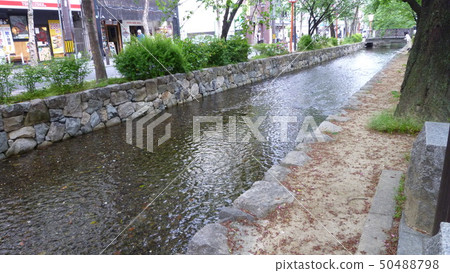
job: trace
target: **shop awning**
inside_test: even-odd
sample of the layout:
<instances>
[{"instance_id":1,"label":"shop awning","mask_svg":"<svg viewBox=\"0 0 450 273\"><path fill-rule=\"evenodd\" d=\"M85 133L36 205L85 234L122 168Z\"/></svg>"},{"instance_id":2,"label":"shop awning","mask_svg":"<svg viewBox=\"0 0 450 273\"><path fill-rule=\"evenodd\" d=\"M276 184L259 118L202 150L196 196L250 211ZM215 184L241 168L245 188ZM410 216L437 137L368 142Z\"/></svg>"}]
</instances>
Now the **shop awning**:
<instances>
[{"instance_id":1,"label":"shop awning","mask_svg":"<svg viewBox=\"0 0 450 273\"><path fill-rule=\"evenodd\" d=\"M33 1L33 9L38 10L58 10L58 0L40 0L36 1ZM4 0L0 0L0 8L15 9L28 9L28 1L18 1ZM81 7L80 0L68 0L73 11L80 11Z\"/></svg>"}]
</instances>

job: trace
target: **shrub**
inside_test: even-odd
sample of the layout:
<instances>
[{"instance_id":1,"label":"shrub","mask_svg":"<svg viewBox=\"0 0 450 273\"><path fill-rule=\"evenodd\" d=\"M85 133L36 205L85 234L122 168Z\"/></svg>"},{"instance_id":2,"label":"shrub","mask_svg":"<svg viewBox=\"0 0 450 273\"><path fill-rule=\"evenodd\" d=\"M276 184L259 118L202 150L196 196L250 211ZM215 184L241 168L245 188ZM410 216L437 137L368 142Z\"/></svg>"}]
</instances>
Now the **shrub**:
<instances>
[{"instance_id":1,"label":"shrub","mask_svg":"<svg viewBox=\"0 0 450 273\"><path fill-rule=\"evenodd\" d=\"M362 42L362 34L358 33L354 34L351 36L353 42L356 43Z\"/></svg>"},{"instance_id":2,"label":"shrub","mask_svg":"<svg viewBox=\"0 0 450 273\"><path fill-rule=\"evenodd\" d=\"M316 35L312 37L313 42L312 45L313 49L320 49L332 46L331 43L330 39L324 36L322 36Z\"/></svg>"},{"instance_id":3,"label":"shrub","mask_svg":"<svg viewBox=\"0 0 450 273\"><path fill-rule=\"evenodd\" d=\"M260 43L262 44L257 44L252 47L257 51L258 51L260 56L268 57L273 56L285 54L289 53L288 52L285 47L282 44L278 43L268 44Z\"/></svg>"},{"instance_id":4,"label":"shrub","mask_svg":"<svg viewBox=\"0 0 450 273\"><path fill-rule=\"evenodd\" d=\"M204 42L199 42L195 43L193 39L188 38L183 40L179 39L175 40L176 44L181 48L183 55L187 63L186 66L187 70L190 71L201 69L206 67L209 59L208 44Z\"/></svg>"},{"instance_id":5,"label":"shrub","mask_svg":"<svg viewBox=\"0 0 450 273\"><path fill-rule=\"evenodd\" d=\"M134 37L132 37L131 41L122 52L115 56L115 66L120 73L130 80L141 80L165 75L171 73L177 73L186 72L188 68L186 60L179 46L170 39L160 35L156 35L152 37L146 37L140 40L140 41Z\"/></svg>"},{"instance_id":6,"label":"shrub","mask_svg":"<svg viewBox=\"0 0 450 273\"><path fill-rule=\"evenodd\" d=\"M334 37L332 37L331 36L330 41L333 47L334 46L338 46L338 39Z\"/></svg>"},{"instance_id":7,"label":"shrub","mask_svg":"<svg viewBox=\"0 0 450 273\"><path fill-rule=\"evenodd\" d=\"M248 55L250 50L250 46L245 38L236 36L227 40L216 38L209 39L207 48L208 54L208 59L207 66L222 66L234 63L243 62L248 61Z\"/></svg>"},{"instance_id":8,"label":"shrub","mask_svg":"<svg viewBox=\"0 0 450 273\"><path fill-rule=\"evenodd\" d=\"M3 63L5 64L0 64L0 100L2 100L2 101L10 96L11 92L11 90L14 86L14 84L9 80L9 76L13 73L12 72L13 65L11 64Z\"/></svg>"},{"instance_id":9,"label":"shrub","mask_svg":"<svg viewBox=\"0 0 450 273\"><path fill-rule=\"evenodd\" d=\"M221 66L226 65L230 63L230 60L228 55L226 46L227 46L226 42L224 39L214 38L209 41L208 48L209 57L208 59L207 66Z\"/></svg>"},{"instance_id":10,"label":"shrub","mask_svg":"<svg viewBox=\"0 0 450 273\"><path fill-rule=\"evenodd\" d=\"M51 86L58 88L65 89L76 86L81 86L86 76L90 73L90 69L88 67L89 58L80 58L78 59L73 56L56 59L52 59L48 64L48 78L51 82Z\"/></svg>"},{"instance_id":11,"label":"shrub","mask_svg":"<svg viewBox=\"0 0 450 273\"><path fill-rule=\"evenodd\" d=\"M341 42L341 44L348 44L357 43L361 42L363 38L362 39L362 34L358 33L357 34L353 34L353 35L349 37L345 37Z\"/></svg>"},{"instance_id":12,"label":"shrub","mask_svg":"<svg viewBox=\"0 0 450 273\"><path fill-rule=\"evenodd\" d=\"M379 114L373 117L369 122L368 127L371 129L383 132L392 133L401 133L414 134L418 133L422 129L423 123L419 120L412 117L398 117L394 116L394 111L384 111Z\"/></svg>"},{"instance_id":13,"label":"shrub","mask_svg":"<svg viewBox=\"0 0 450 273\"><path fill-rule=\"evenodd\" d=\"M250 45L249 45L247 40L245 37L237 36L233 36L233 37L226 41L227 47L227 53L229 56L229 63L226 64L233 63L244 62L248 61L248 57L250 50Z\"/></svg>"},{"instance_id":14,"label":"shrub","mask_svg":"<svg viewBox=\"0 0 450 273\"><path fill-rule=\"evenodd\" d=\"M309 35L304 35L300 38L298 46L298 50L313 50L314 48L313 40L311 36Z\"/></svg>"},{"instance_id":15,"label":"shrub","mask_svg":"<svg viewBox=\"0 0 450 273\"><path fill-rule=\"evenodd\" d=\"M24 66L22 72L17 73L14 75L14 79L17 84L25 86L28 92L34 93L36 90L36 84L44 81L48 74L46 69L42 65L38 65L34 66Z\"/></svg>"}]
</instances>

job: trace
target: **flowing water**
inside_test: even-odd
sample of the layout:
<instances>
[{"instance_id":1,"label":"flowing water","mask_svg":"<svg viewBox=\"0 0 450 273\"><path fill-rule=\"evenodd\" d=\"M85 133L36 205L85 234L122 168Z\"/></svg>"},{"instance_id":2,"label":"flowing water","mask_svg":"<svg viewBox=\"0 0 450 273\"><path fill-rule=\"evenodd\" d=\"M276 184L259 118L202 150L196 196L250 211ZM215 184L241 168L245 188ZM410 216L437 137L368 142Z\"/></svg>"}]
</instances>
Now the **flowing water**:
<instances>
[{"instance_id":1,"label":"flowing water","mask_svg":"<svg viewBox=\"0 0 450 273\"><path fill-rule=\"evenodd\" d=\"M11 158L0 162L0 254L97 254L103 252L109 254L172 254L183 253L190 238L204 225L216 221L219 207L228 206L255 181L262 178L265 171L278 162L295 146L295 138L304 116L313 116L318 125L328 115L334 113L343 106L349 97L358 90L394 56L396 50L388 49L364 50L306 70L281 76L272 85L270 80L212 95L201 100L170 109L171 118L164 123L171 124L171 138L151 153L125 143L125 124L55 144L45 150L37 150L23 156ZM204 136L197 142L193 137L193 116L219 116L223 123L223 140L216 135ZM299 122L288 124L288 142L283 142L279 123L273 122L271 116L296 116ZM263 119L259 129L265 141L261 141L252 135L248 138L249 128L244 121L245 116L251 118L252 122ZM201 124L201 131L210 131L216 127L213 123ZM154 134L161 137L164 133L163 123ZM228 138L236 127L236 142Z\"/></svg>"}]
</instances>

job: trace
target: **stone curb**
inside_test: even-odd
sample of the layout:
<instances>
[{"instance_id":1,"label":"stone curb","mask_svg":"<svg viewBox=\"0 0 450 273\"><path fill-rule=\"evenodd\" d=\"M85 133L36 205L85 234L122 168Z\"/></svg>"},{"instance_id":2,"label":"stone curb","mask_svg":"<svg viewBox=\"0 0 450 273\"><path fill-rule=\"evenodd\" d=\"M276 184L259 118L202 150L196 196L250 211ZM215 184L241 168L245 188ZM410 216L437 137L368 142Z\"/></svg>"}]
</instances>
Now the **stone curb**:
<instances>
[{"instance_id":1,"label":"stone curb","mask_svg":"<svg viewBox=\"0 0 450 273\"><path fill-rule=\"evenodd\" d=\"M401 177L403 173L401 171L383 170L380 176L378 186L369 211L362 233L356 254L377 255L382 255L385 251L385 242L388 238L386 231L392 228L393 218L395 211L395 201L396 189L399 185Z\"/></svg>"}]
</instances>

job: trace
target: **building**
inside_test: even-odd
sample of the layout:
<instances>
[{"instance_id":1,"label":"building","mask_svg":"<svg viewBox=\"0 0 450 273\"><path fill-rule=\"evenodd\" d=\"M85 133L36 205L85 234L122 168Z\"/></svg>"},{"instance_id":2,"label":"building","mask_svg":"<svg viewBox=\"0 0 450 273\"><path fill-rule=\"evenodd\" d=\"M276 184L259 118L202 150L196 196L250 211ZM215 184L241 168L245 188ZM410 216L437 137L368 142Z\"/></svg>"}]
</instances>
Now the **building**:
<instances>
[{"instance_id":1,"label":"building","mask_svg":"<svg viewBox=\"0 0 450 273\"><path fill-rule=\"evenodd\" d=\"M109 51L113 53L121 51L130 40L132 35L136 36L139 29L144 33L143 15L145 0L93 0L96 7L96 13L98 20L98 26L100 29L100 42L102 43L104 51L107 52L109 44ZM178 29L177 9L172 15L165 15L158 7L155 0L150 0L150 5L147 19L151 36L158 32L168 36L174 36L174 26ZM177 30L175 30L176 35Z\"/></svg>"},{"instance_id":2,"label":"building","mask_svg":"<svg viewBox=\"0 0 450 273\"><path fill-rule=\"evenodd\" d=\"M184 0L179 2L178 7L179 11L180 31L180 36L182 39L195 37L196 36L212 36L219 37L221 36L223 15L222 11L216 11L211 7L206 7L204 3L201 3L195 0ZM235 35L236 29L235 24L232 24L228 34L230 36ZM238 16L236 14L235 20Z\"/></svg>"},{"instance_id":3,"label":"building","mask_svg":"<svg viewBox=\"0 0 450 273\"><path fill-rule=\"evenodd\" d=\"M39 61L49 60L53 57L59 57L80 52L86 52L90 50L86 28L82 19L81 0L38 0L33 2L34 19L36 43ZM97 21L97 26L100 44L104 51L111 54L120 52L131 38L140 29L144 32L143 16L145 0L93 0ZM29 58L27 46L29 36L27 11L28 7L28 1L2 0L0 4L0 58L5 57L13 61L27 62ZM178 31L177 8L172 15L166 15L157 8L156 0L150 0L150 6L147 19L151 34L160 33L171 36Z\"/></svg>"},{"instance_id":4,"label":"building","mask_svg":"<svg viewBox=\"0 0 450 273\"><path fill-rule=\"evenodd\" d=\"M18 60L24 62L29 59L29 54L27 49L27 45L30 33L34 34L36 38L36 44L38 51L38 57L40 61L49 60L53 56L62 56L67 52L74 52L84 44L82 38L79 39L78 44L73 40L75 36L82 37L83 28L81 21L81 11L80 0L70 0L64 12L67 22L73 22L65 29L70 31L71 35L64 35L62 20L63 15L61 7L59 9L58 0L41 0L33 1L34 19L35 30L28 30L28 20L27 15L28 5L28 1L17 1L5 0L0 2L0 57L5 57L13 61Z\"/></svg>"}]
</instances>

